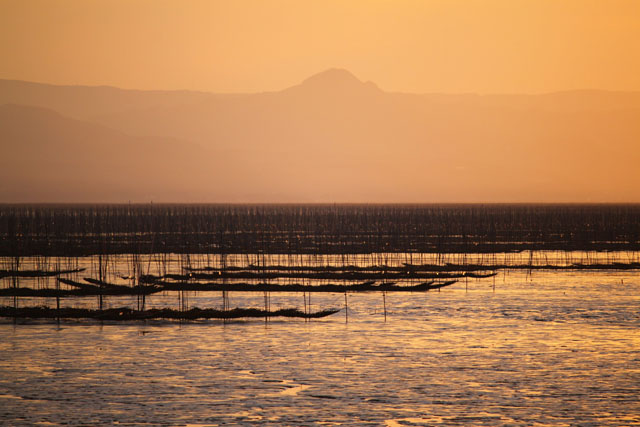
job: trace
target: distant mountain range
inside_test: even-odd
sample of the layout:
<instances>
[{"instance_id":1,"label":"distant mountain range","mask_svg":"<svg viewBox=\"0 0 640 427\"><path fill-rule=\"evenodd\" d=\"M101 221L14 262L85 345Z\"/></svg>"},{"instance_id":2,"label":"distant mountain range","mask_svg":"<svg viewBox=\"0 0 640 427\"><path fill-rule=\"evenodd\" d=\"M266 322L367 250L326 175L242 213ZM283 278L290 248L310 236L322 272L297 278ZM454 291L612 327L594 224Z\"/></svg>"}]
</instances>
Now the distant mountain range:
<instances>
[{"instance_id":1,"label":"distant mountain range","mask_svg":"<svg viewBox=\"0 0 640 427\"><path fill-rule=\"evenodd\" d=\"M0 201L99 202L153 201L228 202L531 202L640 201L640 92L574 91L540 95L408 94L384 92L371 82L363 83L347 71L334 69L312 76L300 84L281 91L250 94L214 94L184 91L138 91L103 87L57 86L0 79Z\"/></svg>"}]
</instances>

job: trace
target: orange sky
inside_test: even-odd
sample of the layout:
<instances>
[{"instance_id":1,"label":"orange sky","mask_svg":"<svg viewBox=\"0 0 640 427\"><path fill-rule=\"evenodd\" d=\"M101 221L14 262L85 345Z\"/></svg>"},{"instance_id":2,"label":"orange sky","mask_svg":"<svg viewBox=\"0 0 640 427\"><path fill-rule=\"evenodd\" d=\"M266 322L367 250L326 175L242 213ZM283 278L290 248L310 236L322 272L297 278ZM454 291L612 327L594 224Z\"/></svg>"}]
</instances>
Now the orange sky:
<instances>
[{"instance_id":1,"label":"orange sky","mask_svg":"<svg viewBox=\"0 0 640 427\"><path fill-rule=\"evenodd\" d=\"M413 92L537 93L579 88L640 90L640 0L435 0L431 1L389 0L255 1L77 0L0 0L0 78L28 80L60 84L111 85L127 88L152 89L193 89L221 92L277 90L293 85L312 74L330 67L346 68L362 79L374 81L384 90Z\"/></svg>"}]
</instances>

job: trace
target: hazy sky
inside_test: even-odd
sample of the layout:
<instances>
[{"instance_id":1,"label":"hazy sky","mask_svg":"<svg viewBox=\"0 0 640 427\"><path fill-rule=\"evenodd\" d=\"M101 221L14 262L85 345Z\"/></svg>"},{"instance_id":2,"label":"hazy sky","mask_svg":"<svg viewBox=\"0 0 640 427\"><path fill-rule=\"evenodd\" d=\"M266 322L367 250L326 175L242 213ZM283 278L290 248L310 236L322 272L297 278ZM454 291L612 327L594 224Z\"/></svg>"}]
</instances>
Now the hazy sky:
<instances>
[{"instance_id":1,"label":"hazy sky","mask_svg":"<svg viewBox=\"0 0 640 427\"><path fill-rule=\"evenodd\" d=\"M640 90L640 0L415 0L324 0L320 1L212 0L104 0L0 0L0 78L28 80L61 84L107 85L144 89L193 89L221 92L280 90L328 67L346 68L363 80L371 80L387 91L419 92L534 93L583 88L629 90Z\"/></svg>"}]
</instances>

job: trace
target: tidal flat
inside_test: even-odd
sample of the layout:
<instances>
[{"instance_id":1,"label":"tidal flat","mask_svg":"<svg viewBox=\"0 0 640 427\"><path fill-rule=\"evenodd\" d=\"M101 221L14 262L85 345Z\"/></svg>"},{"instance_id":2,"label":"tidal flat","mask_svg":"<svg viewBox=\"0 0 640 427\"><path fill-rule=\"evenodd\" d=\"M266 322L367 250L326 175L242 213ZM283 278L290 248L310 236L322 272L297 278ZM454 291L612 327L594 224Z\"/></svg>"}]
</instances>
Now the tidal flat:
<instances>
[{"instance_id":1,"label":"tidal flat","mask_svg":"<svg viewBox=\"0 0 640 427\"><path fill-rule=\"evenodd\" d=\"M61 324L25 319L16 324L8 319L0 325L0 422L10 425L59 424L244 425L518 425L640 425L640 335L640 281L637 273L623 272L544 271L536 272L510 271L493 281L462 282L437 292L387 295L387 322L383 319L381 295L374 293L349 295L349 323L341 313L318 320L255 320L191 322L185 323L165 321L130 322L65 321ZM312 305L342 307L343 294L314 294ZM231 306L249 306L261 303L261 295L231 294ZM302 294L272 296L274 305L302 305ZM192 298L192 305L219 305L219 295Z\"/></svg>"},{"instance_id":2,"label":"tidal flat","mask_svg":"<svg viewBox=\"0 0 640 427\"><path fill-rule=\"evenodd\" d=\"M423 426L640 425L640 277L638 243L638 206L495 206L483 211L481 207L344 207L162 207L158 218L149 207L125 215L127 207L3 206L0 210L0 291L0 304L9 310L33 307L104 311L125 308L139 312L171 308L177 313L210 308L227 314L235 309L296 310L303 315L329 309L336 312L323 318L285 317L109 319L3 317L0 322L0 423L10 425L58 424L77 425L352 425ZM454 283L442 287L409 288L426 281ZM140 286L163 287L158 292L142 295ZM84 295L66 281L86 286ZM287 292L263 290L296 285ZM437 231L445 218L452 218L449 226Z\"/></svg>"}]
</instances>

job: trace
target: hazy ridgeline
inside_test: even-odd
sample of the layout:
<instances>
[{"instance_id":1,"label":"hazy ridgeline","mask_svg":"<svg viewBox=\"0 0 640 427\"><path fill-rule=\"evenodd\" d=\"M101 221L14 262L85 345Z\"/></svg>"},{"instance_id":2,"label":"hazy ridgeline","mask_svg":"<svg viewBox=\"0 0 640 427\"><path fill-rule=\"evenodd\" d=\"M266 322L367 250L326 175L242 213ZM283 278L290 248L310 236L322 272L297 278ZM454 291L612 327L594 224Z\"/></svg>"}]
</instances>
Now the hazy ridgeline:
<instances>
[{"instance_id":1,"label":"hazy ridgeline","mask_svg":"<svg viewBox=\"0 0 640 427\"><path fill-rule=\"evenodd\" d=\"M77 256L97 254L154 253L261 253L284 254L404 253L409 252L434 253L503 252L525 250L607 251L612 250L640 250L640 205L155 205L0 205L0 256Z\"/></svg>"}]
</instances>

